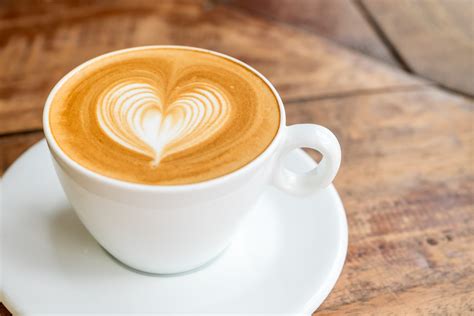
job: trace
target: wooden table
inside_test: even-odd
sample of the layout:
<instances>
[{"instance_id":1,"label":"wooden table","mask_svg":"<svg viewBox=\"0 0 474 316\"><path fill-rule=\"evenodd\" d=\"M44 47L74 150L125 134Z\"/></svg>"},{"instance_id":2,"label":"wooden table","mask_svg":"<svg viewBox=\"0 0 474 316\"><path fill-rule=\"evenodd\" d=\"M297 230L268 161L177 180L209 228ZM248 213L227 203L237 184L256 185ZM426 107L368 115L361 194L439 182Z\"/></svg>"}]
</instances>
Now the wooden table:
<instances>
[{"instance_id":1,"label":"wooden table","mask_svg":"<svg viewBox=\"0 0 474 316\"><path fill-rule=\"evenodd\" d=\"M396 51L388 38L395 38L405 45L393 26L394 16L386 17L391 1L282 1L281 8L270 0L258 2L244 1L130 1L122 0L87 3L72 2L8 1L0 7L0 169L4 171L20 153L42 137L41 112L47 94L57 80L75 66L92 57L115 49L148 44L183 44L213 49L236 57L254 66L273 82L284 100L289 123L314 122L331 128L340 140L343 150L343 162L335 184L346 207L350 231L348 256L343 272L332 293L315 314L440 315L474 313L474 238L473 101L468 95L474 85L454 86L459 79L446 83L429 81L406 72L415 69L403 56L411 56ZM465 67L461 75L472 81L473 73ZM318 33L352 49L348 50L322 37ZM472 59L455 62L469 68ZM464 93L450 93L439 85ZM467 41L466 48L468 53L473 41ZM416 42L415 33L406 35ZM356 49L375 58L363 56ZM338 30L331 33L332 25Z\"/></svg>"}]
</instances>

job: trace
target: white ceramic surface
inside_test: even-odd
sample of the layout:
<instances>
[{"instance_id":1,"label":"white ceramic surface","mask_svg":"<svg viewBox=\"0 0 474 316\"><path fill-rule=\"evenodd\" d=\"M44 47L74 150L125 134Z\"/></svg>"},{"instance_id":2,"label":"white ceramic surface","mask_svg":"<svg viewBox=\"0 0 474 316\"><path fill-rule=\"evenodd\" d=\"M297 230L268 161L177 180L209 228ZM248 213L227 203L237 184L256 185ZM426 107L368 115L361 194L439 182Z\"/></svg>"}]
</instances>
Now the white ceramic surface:
<instances>
[{"instance_id":1,"label":"white ceramic surface","mask_svg":"<svg viewBox=\"0 0 474 316\"><path fill-rule=\"evenodd\" d=\"M44 140L30 149L9 168L2 181L1 244L1 299L18 315L84 313L114 314L123 313L261 313L310 314L322 303L334 285L341 271L347 251L347 225L343 206L336 191L332 185L316 194L305 198L291 196L273 188L266 190L254 210L250 212L233 242L222 255L197 271L171 276L150 275L130 270L107 254L90 235L70 207L54 172L46 144ZM290 152L287 163L294 171L305 171L315 166L314 161L301 151Z\"/></svg>"},{"instance_id":2,"label":"white ceramic surface","mask_svg":"<svg viewBox=\"0 0 474 316\"><path fill-rule=\"evenodd\" d=\"M142 271L156 273L176 273L190 270L200 266L218 255L228 246L244 218L255 204L267 185L272 184L289 193L299 195L311 194L330 184L338 171L341 159L341 150L337 139L332 132L321 126L313 124L301 124L286 126L285 110L281 99L271 83L253 68L231 57L212 51L189 47L179 46L182 50L202 51L230 60L247 68L267 84L277 98L280 114L279 128L273 140L261 154L249 163L233 172L210 180L186 185L155 186L126 182L104 176L87 169L66 155L57 143L50 128L49 110L56 93L69 78L82 71L87 65L109 56L137 50L178 48L178 46L146 46L112 52L95 58L75 68L58 82L51 92L46 102L43 118L44 134L53 158L53 164L68 199L84 225L99 243L116 258L129 266ZM323 156L318 167L303 174L294 173L283 166L282 162L288 152L300 147L307 147L320 151Z\"/></svg>"}]
</instances>

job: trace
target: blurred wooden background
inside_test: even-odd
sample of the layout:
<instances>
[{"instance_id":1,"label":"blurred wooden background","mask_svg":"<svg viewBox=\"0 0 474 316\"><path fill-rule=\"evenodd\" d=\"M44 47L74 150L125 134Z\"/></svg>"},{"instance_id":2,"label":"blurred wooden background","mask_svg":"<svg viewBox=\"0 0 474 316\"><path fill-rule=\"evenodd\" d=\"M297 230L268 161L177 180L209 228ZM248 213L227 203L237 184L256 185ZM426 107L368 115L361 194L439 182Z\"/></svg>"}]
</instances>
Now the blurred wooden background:
<instances>
[{"instance_id":1,"label":"blurred wooden background","mask_svg":"<svg viewBox=\"0 0 474 316\"><path fill-rule=\"evenodd\" d=\"M335 184L346 206L350 230L349 251L345 268L334 290L316 314L393 315L465 315L474 313L474 160L473 128L474 62L474 2L470 0L360 0L300 0L154 1L150 0L86 1L27 1L1 0L0 5L0 171L4 171L25 149L43 137L41 119L42 106L50 89L68 71L90 58L109 51L127 47L154 44L182 44L212 49L237 57L258 69L273 82L284 100L289 123L313 122L325 125L337 134L343 149L343 163Z\"/></svg>"},{"instance_id":2,"label":"blurred wooden background","mask_svg":"<svg viewBox=\"0 0 474 316\"><path fill-rule=\"evenodd\" d=\"M240 52L253 48L243 41L241 46L239 40L248 40L244 34L233 35L240 27L236 19L233 25L224 21L226 17L244 15L250 24L242 27L250 32L259 32L265 38L265 30L256 22L262 21L289 31L297 31L301 41L322 37L408 73L413 73L424 79L422 84L431 84L468 96L474 95L474 0L420 0L416 1L370 0L223 0L163 2L159 4L152 0L89 1L3 0L0 5L0 175L18 156L22 151L41 138L41 113L43 104L49 90L66 72L87 59L108 51L136 45L173 43L199 46L219 50L244 59L263 70L280 67L271 71L285 71L279 65L285 61L274 51L283 46L296 45L292 47L283 47L281 52L298 50L299 43L292 44L292 38L285 39L289 34L277 34L275 39L259 38L257 34L252 35L253 40L277 44L268 52L249 51L245 54ZM332 86L335 93L343 92L330 77L319 76L326 86ZM346 91L360 90L365 84L347 82ZM293 85L302 89L309 83L299 84L308 76L304 73ZM265 59L276 59L273 64L265 63ZM315 89L323 93L323 87L318 84ZM349 74L339 74L343 78ZM291 70L298 76L296 69Z\"/></svg>"}]
</instances>

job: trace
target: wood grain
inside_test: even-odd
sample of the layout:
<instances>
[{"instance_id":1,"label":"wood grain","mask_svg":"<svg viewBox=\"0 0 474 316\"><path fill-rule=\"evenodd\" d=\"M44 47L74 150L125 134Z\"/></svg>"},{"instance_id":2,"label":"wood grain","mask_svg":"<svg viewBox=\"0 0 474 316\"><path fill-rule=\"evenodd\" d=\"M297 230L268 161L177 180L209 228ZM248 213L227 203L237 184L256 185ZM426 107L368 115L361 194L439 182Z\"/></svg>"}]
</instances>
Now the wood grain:
<instances>
[{"instance_id":1,"label":"wood grain","mask_svg":"<svg viewBox=\"0 0 474 316\"><path fill-rule=\"evenodd\" d=\"M353 1L345 0L261 0L257 1L249 0L232 0L231 3L261 15L270 17L306 30L329 39L346 47L350 48L377 59L398 67L398 63L370 25L360 12Z\"/></svg>"},{"instance_id":2,"label":"wood grain","mask_svg":"<svg viewBox=\"0 0 474 316\"><path fill-rule=\"evenodd\" d=\"M292 28L287 28L256 17L247 15L226 6L207 7L204 1L162 1L158 2L144 1L116 1L107 6L98 1L79 6L76 2L58 4L47 2L42 6L29 10L23 6L23 2L13 2L14 8L0 10L0 134L10 133L41 128L41 115L43 105L48 93L56 82L71 69L90 58L109 51L127 47L154 44L178 44L196 46L217 50L231 55L247 62L258 69L274 83L285 100L299 98L318 97L364 90L411 86L425 83L381 64L376 64L364 57L348 53L323 40Z\"/></svg>"},{"instance_id":3,"label":"wood grain","mask_svg":"<svg viewBox=\"0 0 474 316\"><path fill-rule=\"evenodd\" d=\"M349 252L343 272L334 290L316 314L383 315L467 315L474 310L474 181L474 135L473 131L474 105L471 100L455 97L431 88L423 88L416 91L375 94L286 104L289 123L312 122L325 125L336 133L343 149L343 161L335 183L345 205L349 226Z\"/></svg>"},{"instance_id":4,"label":"wood grain","mask_svg":"<svg viewBox=\"0 0 474 316\"><path fill-rule=\"evenodd\" d=\"M415 73L439 83L451 89L474 96L474 2L470 0L422 0L416 1L404 0L400 1L380 0L363 0L363 3L406 63Z\"/></svg>"},{"instance_id":5,"label":"wood grain","mask_svg":"<svg viewBox=\"0 0 474 316\"><path fill-rule=\"evenodd\" d=\"M12 135L6 135L0 136L0 177L6 169L27 149L31 146L38 141L43 138L43 131L37 131L35 132L31 132L23 133Z\"/></svg>"}]
</instances>

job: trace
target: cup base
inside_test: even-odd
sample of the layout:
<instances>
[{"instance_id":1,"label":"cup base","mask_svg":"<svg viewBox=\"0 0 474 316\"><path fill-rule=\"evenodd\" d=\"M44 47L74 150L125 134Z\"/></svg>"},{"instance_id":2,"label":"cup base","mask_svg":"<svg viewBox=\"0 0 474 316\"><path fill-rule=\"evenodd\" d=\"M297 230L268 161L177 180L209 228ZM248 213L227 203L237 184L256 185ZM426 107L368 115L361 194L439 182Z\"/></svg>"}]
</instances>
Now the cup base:
<instances>
[{"instance_id":1,"label":"cup base","mask_svg":"<svg viewBox=\"0 0 474 316\"><path fill-rule=\"evenodd\" d=\"M224 254L231 244L231 242L221 250L216 255L205 261L192 266L189 268L173 270L160 270L162 269L154 270L142 269L128 264L116 257L108 251L103 247L101 246L105 253L117 263L128 270L133 272L147 276L168 277L179 276L188 274L196 272L206 268L211 265L216 261Z\"/></svg>"}]
</instances>

